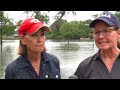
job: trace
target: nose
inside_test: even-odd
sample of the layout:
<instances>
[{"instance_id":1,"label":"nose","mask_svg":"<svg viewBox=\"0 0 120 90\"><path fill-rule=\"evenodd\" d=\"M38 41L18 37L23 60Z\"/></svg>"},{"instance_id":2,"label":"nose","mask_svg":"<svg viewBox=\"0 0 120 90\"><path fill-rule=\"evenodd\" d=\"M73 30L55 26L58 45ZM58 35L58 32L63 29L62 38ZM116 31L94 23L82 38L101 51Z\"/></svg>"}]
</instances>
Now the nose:
<instances>
[{"instance_id":1,"label":"nose","mask_svg":"<svg viewBox=\"0 0 120 90\"><path fill-rule=\"evenodd\" d=\"M41 41L42 40L42 36L40 35L38 35L37 38L38 41Z\"/></svg>"},{"instance_id":2,"label":"nose","mask_svg":"<svg viewBox=\"0 0 120 90\"><path fill-rule=\"evenodd\" d=\"M103 32L101 30L99 33L99 38L104 38Z\"/></svg>"}]
</instances>

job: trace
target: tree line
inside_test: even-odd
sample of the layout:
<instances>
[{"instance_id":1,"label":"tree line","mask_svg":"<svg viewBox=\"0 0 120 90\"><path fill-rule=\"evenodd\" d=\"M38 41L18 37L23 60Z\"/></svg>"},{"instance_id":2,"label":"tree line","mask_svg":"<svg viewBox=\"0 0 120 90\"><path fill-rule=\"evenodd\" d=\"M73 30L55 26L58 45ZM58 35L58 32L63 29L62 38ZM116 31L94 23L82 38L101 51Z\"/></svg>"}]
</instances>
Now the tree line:
<instances>
[{"instance_id":1,"label":"tree line","mask_svg":"<svg viewBox=\"0 0 120 90\"><path fill-rule=\"evenodd\" d=\"M60 11L53 17L55 18L55 22L54 23L50 25L50 27L52 31L48 33L47 31L46 34L47 38L52 39L66 39L68 40L73 39L88 38L92 39L92 36L91 31L89 27L89 25L92 20L90 19L83 21L80 20L76 21L67 22L66 20L62 19L62 17L71 12L74 14L72 15L76 15L76 12L72 11ZM19 26L22 21L23 20L20 20L14 24L13 25L13 21L14 20L10 19L4 15L4 11L0 11L0 22L4 22L2 26L0 23L0 31L2 35L8 37L8 36L12 36L16 33L18 32L16 31L14 30ZM33 12L32 17L34 17L42 21L42 22L47 24L50 20L48 15L44 13L42 15L41 11L26 11L23 13L29 14L31 12L32 14ZM120 21L120 11L116 11L115 14L119 19ZM91 16L94 17L94 18L98 16L98 14ZM50 12L49 10L48 13Z\"/></svg>"}]
</instances>

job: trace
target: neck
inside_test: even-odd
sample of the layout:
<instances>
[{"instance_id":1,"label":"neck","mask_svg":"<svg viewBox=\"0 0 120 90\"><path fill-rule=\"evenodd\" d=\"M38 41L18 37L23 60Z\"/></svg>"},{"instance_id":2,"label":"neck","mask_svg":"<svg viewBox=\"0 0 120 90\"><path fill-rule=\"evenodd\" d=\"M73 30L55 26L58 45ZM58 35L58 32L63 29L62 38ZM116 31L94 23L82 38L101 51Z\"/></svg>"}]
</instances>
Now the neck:
<instances>
[{"instance_id":1,"label":"neck","mask_svg":"<svg viewBox=\"0 0 120 90\"><path fill-rule=\"evenodd\" d=\"M106 66L109 72L110 73L112 69L114 63L120 52L120 50L118 49L108 49L110 50L100 51L101 58L102 60Z\"/></svg>"},{"instance_id":2,"label":"neck","mask_svg":"<svg viewBox=\"0 0 120 90\"><path fill-rule=\"evenodd\" d=\"M40 67L41 57L41 53L39 53L29 52L31 51L27 52L27 54L28 58L32 65L36 73L39 75L40 71Z\"/></svg>"},{"instance_id":3,"label":"neck","mask_svg":"<svg viewBox=\"0 0 120 90\"><path fill-rule=\"evenodd\" d=\"M30 61L31 62L35 62L40 61L41 57L41 54L40 53L28 52L27 51L27 56Z\"/></svg>"},{"instance_id":4,"label":"neck","mask_svg":"<svg viewBox=\"0 0 120 90\"><path fill-rule=\"evenodd\" d=\"M100 49L100 53L101 57L103 60L107 58L113 60L115 60L119 54L120 52L120 51L117 47L116 49L114 48L115 49L103 50L105 51L101 50Z\"/></svg>"}]
</instances>

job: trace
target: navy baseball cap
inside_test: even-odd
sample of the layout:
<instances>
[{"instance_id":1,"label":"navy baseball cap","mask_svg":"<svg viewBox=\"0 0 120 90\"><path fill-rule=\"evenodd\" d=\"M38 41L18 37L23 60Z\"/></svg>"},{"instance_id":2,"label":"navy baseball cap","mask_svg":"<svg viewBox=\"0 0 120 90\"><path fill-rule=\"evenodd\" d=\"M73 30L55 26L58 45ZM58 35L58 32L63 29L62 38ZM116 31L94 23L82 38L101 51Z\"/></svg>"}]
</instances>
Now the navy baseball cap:
<instances>
[{"instance_id":1,"label":"navy baseball cap","mask_svg":"<svg viewBox=\"0 0 120 90\"><path fill-rule=\"evenodd\" d=\"M112 25L114 25L118 27L119 29L120 27L120 22L116 16L110 12L104 12L99 15L101 16L99 16L94 20L91 22L89 26L92 27L94 27L97 22L102 20L103 21L111 26Z\"/></svg>"}]
</instances>

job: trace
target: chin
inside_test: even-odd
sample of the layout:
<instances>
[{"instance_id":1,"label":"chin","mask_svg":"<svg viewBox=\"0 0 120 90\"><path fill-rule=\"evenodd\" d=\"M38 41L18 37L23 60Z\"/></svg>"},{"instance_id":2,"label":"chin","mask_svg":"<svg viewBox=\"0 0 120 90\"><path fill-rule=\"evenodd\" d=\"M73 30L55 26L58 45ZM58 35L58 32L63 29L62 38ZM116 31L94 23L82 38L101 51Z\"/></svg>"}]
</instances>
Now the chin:
<instances>
[{"instance_id":1,"label":"chin","mask_svg":"<svg viewBox=\"0 0 120 90\"><path fill-rule=\"evenodd\" d=\"M97 47L101 50L109 50L109 48L107 47Z\"/></svg>"},{"instance_id":2,"label":"chin","mask_svg":"<svg viewBox=\"0 0 120 90\"><path fill-rule=\"evenodd\" d=\"M37 50L33 51L36 53L40 53L44 50Z\"/></svg>"}]
</instances>

